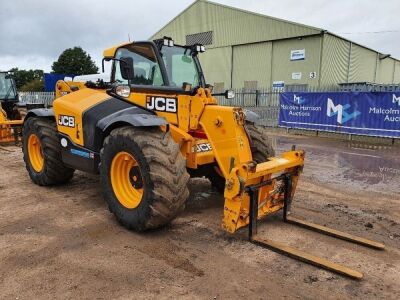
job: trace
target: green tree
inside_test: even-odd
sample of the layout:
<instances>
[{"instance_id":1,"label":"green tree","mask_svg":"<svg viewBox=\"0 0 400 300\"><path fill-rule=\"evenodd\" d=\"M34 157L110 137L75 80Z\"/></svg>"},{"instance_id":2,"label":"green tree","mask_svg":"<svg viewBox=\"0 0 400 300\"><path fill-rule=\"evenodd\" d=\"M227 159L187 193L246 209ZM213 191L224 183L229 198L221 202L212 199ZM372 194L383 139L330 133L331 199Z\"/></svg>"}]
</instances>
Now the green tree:
<instances>
[{"instance_id":1,"label":"green tree","mask_svg":"<svg viewBox=\"0 0 400 300\"><path fill-rule=\"evenodd\" d=\"M18 91L23 86L35 80L43 81L44 75L44 74L43 70L19 70L18 68L14 68L9 71L13 72L16 84Z\"/></svg>"},{"instance_id":2,"label":"green tree","mask_svg":"<svg viewBox=\"0 0 400 300\"><path fill-rule=\"evenodd\" d=\"M45 89L44 85L44 81L41 79L35 79L27 83L20 88L20 91L25 92L43 92Z\"/></svg>"},{"instance_id":3,"label":"green tree","mask_svg":"<svg viewBox=\"0 0 400 300\"><path fill-rule=\"evenodd\" d=\"M93 74L98 72L98 68L95 64L95 62L91 59L90 55L85 52L81 47L77 47L67 49L59 56L58 60L53 63L52 68L53 72L61 74L82 75Z\"/></svg>"}]
</instances>

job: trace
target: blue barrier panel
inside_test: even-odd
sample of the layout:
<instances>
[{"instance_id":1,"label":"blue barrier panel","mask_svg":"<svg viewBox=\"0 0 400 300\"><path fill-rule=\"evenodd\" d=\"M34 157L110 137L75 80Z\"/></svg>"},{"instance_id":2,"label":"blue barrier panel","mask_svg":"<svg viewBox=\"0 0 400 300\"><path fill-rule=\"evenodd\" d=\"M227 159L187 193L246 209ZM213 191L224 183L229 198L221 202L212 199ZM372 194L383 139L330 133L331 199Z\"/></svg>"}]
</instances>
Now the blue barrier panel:
<instances>
[{"instance_id":1,"label":"blue barrier panel","mask_svg":"<svg viewBox=\"0 0 400 300\"><path fill-rule=\"evenodd\" d=\"M62 80L66 77L72 77L72 79L75 75L58 74L54 73L45 73L44 75L45 87L45 91L48 92L54 92L56 83L58 80Z\"/></svg>"},{"instance_id":2,"label":"blue barrier panel","mask_svg":"<svg viewBox=\"0 0 400 300\"><path fill-rule=\"evenodd\" d=\"M388 137L400 137L400 92L354 92L298 93L288 92L280 95L280 103L279 126L284 127L306 129L344 133Z\"/></svg>"}]
</instances>

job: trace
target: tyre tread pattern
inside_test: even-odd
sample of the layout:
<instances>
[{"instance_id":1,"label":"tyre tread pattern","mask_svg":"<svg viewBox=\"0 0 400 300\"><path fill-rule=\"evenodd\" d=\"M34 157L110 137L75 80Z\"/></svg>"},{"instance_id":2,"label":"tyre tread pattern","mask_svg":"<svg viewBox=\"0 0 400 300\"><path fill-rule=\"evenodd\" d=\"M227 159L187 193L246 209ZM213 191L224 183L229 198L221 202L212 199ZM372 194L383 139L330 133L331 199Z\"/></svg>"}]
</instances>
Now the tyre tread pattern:
<instances>
[{"instance_id":1,"label":"tyre tread pattern","mask_svg":"<svg viewBox=\"0 0 400 300\"><path fill-rule=\"evenodd\" d=\"M142 195L147 198L141 200L148 202L148 209L145 213L140 215L141 220L132 220L126 217L118 208L118 203L112 200L106 194L106 201L108 202L110 210L116 215L118 221L129 229L142 231L157 228L165 225L172 221L185 207L186 201L189 195L188 184L189 176L186 169L186 161L181 154L179 145L174 142L169 132L165 133L158 128L149 128L121 127L113 131L105 140L101 154L103 162L104 149L111 146L115 139L134 141L143 154L148 167L148 174L152 188L150 193ZM102 180L110 180L103 177Z\"/></svg>"},{"instance_id":2,"label":"tyre tread pattern","mask_svg":"<svg viewBox=\"0 0 400 300\"><path fill-rule=\"evenodd\" d=\"M257 162L257 163L261 163L267 161L268 157L272 157L275 156L275 151L271 143L265 128L253 124L249 124L245 126L251 139L252 144L251 149L253 157L253 160Z\"/></svg>"}]
</instances>

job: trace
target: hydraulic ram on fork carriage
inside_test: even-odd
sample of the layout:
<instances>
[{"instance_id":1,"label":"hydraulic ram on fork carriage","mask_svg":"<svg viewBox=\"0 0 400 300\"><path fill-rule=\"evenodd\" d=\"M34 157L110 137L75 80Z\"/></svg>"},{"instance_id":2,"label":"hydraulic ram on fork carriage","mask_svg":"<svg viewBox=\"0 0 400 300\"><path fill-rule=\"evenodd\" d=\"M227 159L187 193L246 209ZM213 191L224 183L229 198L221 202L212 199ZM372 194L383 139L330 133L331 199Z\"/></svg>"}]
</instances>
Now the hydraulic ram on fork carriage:
<instances>
[{"instance_id":1,"label":"hydraulic ram on fork carriage","mask_svg":"<svg viewBox=\"0 0 400 300\"><path fill-rule=\"evenodd\" d=\"M373 241L355 236L319 225L297 219L290 216L288 214L290 210L292 182L292 174L288 173L252 186L248 186L246 190L250 195L251 199L250 206L249 239L250 242L288 256L316 266L356 279L360 279L364 276L362 273L320 257L312 255L288 246L273 241L268 239L260 238L257 234L258 204L258 192L261 187L272 184L273 180L283 180L285 186L284 189L284 197L283 218L284 222L290 223L296 225L324 234L365 246L381 250L385 248L383 244Z\"/></svg>"}]
</instances>

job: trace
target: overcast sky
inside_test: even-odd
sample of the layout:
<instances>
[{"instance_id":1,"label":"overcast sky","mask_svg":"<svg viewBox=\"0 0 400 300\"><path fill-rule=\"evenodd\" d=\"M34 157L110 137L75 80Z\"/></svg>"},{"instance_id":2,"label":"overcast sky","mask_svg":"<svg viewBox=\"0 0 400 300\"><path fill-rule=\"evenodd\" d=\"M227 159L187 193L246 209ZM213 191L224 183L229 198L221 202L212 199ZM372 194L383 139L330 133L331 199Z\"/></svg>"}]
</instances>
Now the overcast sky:
<instances>
[{"instance_id":1,"label":"overcast sky","mask_svg":"<svg viewBox=\"0 0 400 300\"><path fill-rule=\"evenodd\" d=\"M1 0L0 13L0 70L7 70L13 67L24 69L43 69L50 72L52 63L65 48L80 46L90 54L100 66L103 49L128 40L128 33L133 40L143 40L148 38L193 2L192 0L115 0L111 1L95 0ZM216 2L268 15L326 29L384 53L389 53L396 58L400 58L400 0L304 0L300 1L286 0L213 0Z\"/></svg>"}]
</instances>

